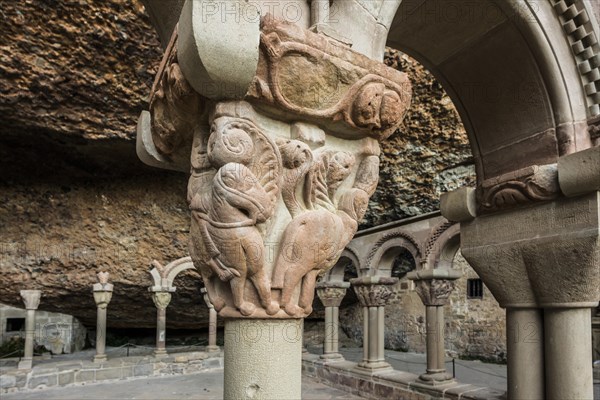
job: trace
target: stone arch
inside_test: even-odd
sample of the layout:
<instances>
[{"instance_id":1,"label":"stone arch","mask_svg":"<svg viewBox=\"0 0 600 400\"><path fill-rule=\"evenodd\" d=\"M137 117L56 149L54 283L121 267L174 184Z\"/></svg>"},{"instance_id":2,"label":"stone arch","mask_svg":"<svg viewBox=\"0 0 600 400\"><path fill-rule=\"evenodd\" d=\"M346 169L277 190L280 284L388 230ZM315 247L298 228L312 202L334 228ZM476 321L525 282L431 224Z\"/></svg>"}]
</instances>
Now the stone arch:
<instances>
[{"instance_id":1,"label":"stone arch","mask_svg":"<svg viewBox=\"0 0 600 400\"><path fill-rule=\"evenodd\" d=\"M360 270L360 263L359 258L355 251L351 247L346 247L343 251L340 257L336 263L323 277L320 281L327 282L339 282L344 281L345 273L348 262L351 262L354 266L358 274Z\"/></svg>"},{"instance_id":2,"label":"stone arch","mask_svg":"<svg viewBox=\"0 0 600 400\"><path fill-rule=\"evenodd\" d=\"M560 156L591 147L586 119L600 112L598 105L599 96L595 87L583 84L587 78L579 70L597 69L598 45L590 35L594 24L580 21L593 21L588 2L575 0L570 8L564 0L536 2L486 1L473 2L469 0L442 1L403 0L400 4L391 24L387 44L414 57L429 69L443 85L458 109L468 134L475 160L478 180L478 196L485 196L484 192L507 181L522 178L505 175L535 165L554 164ZM567 32L578 28L581 36L577 46L572 45L573 34ZM572 55L573 51L588 58L582 61Z\"/></svg>"},{"instance_id":3,"label":"stone arch","mask_svg":"<svg viewBox=\"0 0 600 400\"><path fill-rule=\"evenodd\" d=\"M186 270L195 268L190 256L187 256L173 261L165 266L163 266L157 261L153 259L152 265L155 267L150 271L153 281L153 287L150 289L157 291L174 289L173 283L178 274Z\"/></svg>"},{"instance_id":4,"label":"stone arch","mask_svg":"<svg viewBox=\"0 0 600 400\"><path fill-rule=\"evenodd\" d=\"M424 258L428 268L452 268L453 259L460 247L460 224L446 221L439 224L437 228L433 230L428 240L426 254Z\"/></svg>"},{"instance_id":5,"label":"stone arch","mask_svg":"<svg viewBox=\"0 0 600 400\"><path fill-rule=\"evenodd\" d=\"M391 275L392 268L394 260L402 251L408 251L414 260L417 267L420 264L422 252L421 246L412 235L404 231L398 230L386 234L377 241L373 246L367 257L365 265L365 274L380 274Z\"/></svg>"}]
</instances>

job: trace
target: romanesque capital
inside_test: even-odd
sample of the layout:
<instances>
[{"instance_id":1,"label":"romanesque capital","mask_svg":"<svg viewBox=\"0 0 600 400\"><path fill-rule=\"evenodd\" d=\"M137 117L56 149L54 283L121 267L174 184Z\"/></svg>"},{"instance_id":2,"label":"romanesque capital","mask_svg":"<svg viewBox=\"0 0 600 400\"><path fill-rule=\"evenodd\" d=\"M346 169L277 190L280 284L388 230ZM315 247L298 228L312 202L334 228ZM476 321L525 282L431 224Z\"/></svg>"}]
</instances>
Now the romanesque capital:
<instances>
[{"instance_id":1,"label":"romanesque capital","mask_svg":"<svg viewBox=\"0 0 600 400\"><path fill-rule=\"evenodd\" d=\"M113 284L109 283L108 282L109 277L109 273L104 271L100 271L97 275L98 282L93 285L93 289L94 293L99 292L111 292L112 294L113 288Z\"/></svg>"},{"instance_id":2,"label":"romanesque capital","mask_svg":"<svg viewBox=\"0 0 600 400\"><path fill-rule=\"evenodd\" d=\"M98 308L107 308L107 307L111 300L112 296L112 290L94 290L93 294L95 302Z\"/></svg>"},{"instance_id":3,"label":"romanesque capital","mask_svg":"<svg viewBox=\"0 0 600 400\"><path fill-rule=\"evenodd\" d=\"M316 285L317 294L322 303L326 307L339 307L343 299L346 294L347 290L350 286L350 282L321 282Z\"/></svg>"},{"instance_id":4,"label":"romanesque capital","mask_svg":"<svg viewBox=\"0 0 600 400\"><path fill-rule=\"evenodd\" d=\"M370 276L356 278L349 280L359 300L360 305L364 307L381 307L389 304L396 300L397 294L394 285L398 282L398 278Z\"/></svg>"},{"instance_id":5,"label":"romanesque capital","mask_svg":"<svg viewBox=\"0 0 600 400\"><path fill-rule=\"evenodd\" d=\"M41 295L42 294L40 290L20 290L20 294L25 304L26 310L36 310L39 306Z\"/></svg>"},{"instance_id":6,"label":"romanesque capital","mask_svg":"<svg viewBox=\"0 0 600 400\"><path fill-rule=\"evenodd\" d=\"M218 101L201 95L187 79L178 59L178 33L174 34L160 69L150 103L150 113L142 116L138 129L138 146L145 147L143 161L169 168L192 171L188 186L188 199L192 216L190 250L191 259L202 275L210 302L223 318L301 318L311 314L317 276L331 269L355 233L378 183L380 142L391 135L400 124L410 103L411 87L405 74L375 61L328 37L266 15L260 23L258 66L244 97Z\"/></svg>"},{"instance_id":7,"label":"romanesque capital","mask_svg":"<svg viewBox=\"0 0 600 400\"><path fill-rule=\"evenodd\" d=\"M168 306L171 300L172 296L171 292L167 291L155 291L157 292L152 292L152 299L157 309L161 310L165 310Z\"/></svg>"},{"instance_id":8,"label":"romanesque capital","mask_svg":"<svg viewBox=\"0 0 600 400\"><path fill-rule=\"evenodd\" d=\"M462 276L461 272L457 270L447 269L422 269L424 270L413 271L407 274L407 277L415 282L416 287L416 291L425 306L443 306L447 304L450 295L454 288L454 281Z\"/></svg>"}]
</instances>

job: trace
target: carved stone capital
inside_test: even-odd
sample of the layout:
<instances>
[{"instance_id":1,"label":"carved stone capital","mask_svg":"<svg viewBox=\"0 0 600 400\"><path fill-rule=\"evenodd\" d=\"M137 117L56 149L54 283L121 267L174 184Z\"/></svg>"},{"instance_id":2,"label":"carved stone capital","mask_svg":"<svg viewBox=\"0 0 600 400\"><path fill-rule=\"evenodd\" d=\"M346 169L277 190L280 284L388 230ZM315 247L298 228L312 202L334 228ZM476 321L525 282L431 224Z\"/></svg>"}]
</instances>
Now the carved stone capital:
<instances>
[{"instance_id":1,"label":"carved stone capital","mask_svg":"<svg viewBox=\"0 0 600 400\"><path fill-rule=\"evenodd\" d=\"M205 284L210 302L223 318L300 318L311 314L317 277L332 268L357 229L377 185L379 173L379 141L391 135L401 122L410 103L411 87L406 75L306 29L267 16L261 21L260 53L256 75L243 100L215 101L201 97L186 81L178 60L177 33L168 48L152 95L150 114L140 119L142 145L153 160L150 164L191 171L188 187L188 199L192 215L190 255ZM191 148L190 166L184 163Z\"/></svg>"},{"instance_id":2,"label":"carved stone capital","mask_svg":"<svg viewBox=\"0 0 600 400\"><path fill-rule=\"evenodd\" d=\"M152 293L152 299L157 309L161 310L165 310L168 306L171 300L172 296L171 292L167 291L158 291Z\"/></svg>"},{"instance_id":3,"label":"carved stone capital","mask_svg":"<svg viewBox=\"0 0 600 400\"><path fill-rule=\"evenodd\" d=\"M112 296L112 287L111 290L94 290L93 294L95 302L98 308L107 308L107 307L111 300Z\"/></svg>"},{"instance_id":4,"label":"carved stone capital","mask_svg":"<svg viewBox=\"0 0 600 400\"><path fill-rule=\"evenodd\" d=\"M346 294L347 289L351 286L349 282L321 282L316 285L317 294L322 303L326 307L339 307L342 301Z\"/></svg>"},{"instance_id":5,"label":"carved stone capital","mask_svg":"<svg viewBox=\"0 0 600 400\"><path fill-rule=\"evenodd\" d=\"M40 290L20 290L20 294L24 302L26 309L31 310L35 310L38 308L42 294Z\"/></svg>"},{"instance_id":6,"label":"carved stone capital","mask_svg":"<svg viewBox=\"0 0 600 400\"><path fill-rule=\"evenodd\" d=\"M454 281L462 276L461 271L450 269L422 269L424 270L413 271L407 274L408 279L415 281L416 291L425 306L443 306L447 304L450 295L454 287Z\"/></svg>"},{"instance_id":7,"label":"carved stone capital","mask_svg":"<svg viewBox=\"0 0 600 400\"><path fill-rule=\"evenodd\" d=\"M397 295L394 286L398 282L398 278L384 277L361 277L359 278L351 279L350 282L359 300L359 303L364 307L376 307L385 306L395 301Z\"/></svg>"}]
</instances>

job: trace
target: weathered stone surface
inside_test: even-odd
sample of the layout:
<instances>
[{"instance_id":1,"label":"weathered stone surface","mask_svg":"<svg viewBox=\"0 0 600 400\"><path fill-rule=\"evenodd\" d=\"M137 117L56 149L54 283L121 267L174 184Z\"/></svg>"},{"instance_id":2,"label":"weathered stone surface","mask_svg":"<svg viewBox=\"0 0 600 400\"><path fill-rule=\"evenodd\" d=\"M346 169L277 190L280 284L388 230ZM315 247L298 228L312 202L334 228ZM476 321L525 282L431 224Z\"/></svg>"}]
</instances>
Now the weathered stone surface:
<instances>
[{"instance_id":1,"label":"weathered stone surface","mask_svg":"<svg viewBox=\"0 0 600 400\"><path fill-rule=\"evenodd\" d=\"M4 134L0 138L0 219L4 222L0 228L0 302L22 307L18 292L24 284L45 289L41 309L76 315L87 327L95 324L95 307L89 288L100 268L109 272L115 288L108 315L108 327L154 327L156 315L149 292L149 262L154 259L164 263L186 255L189 218L184 191L186 176L144 167L135 156L135 122L141 110L147 108L147 99L162 51L141 5L136 1L108 0L45 2L41 0L22 2L2 0L2 9L7 21L0 29L5 40L1 45L0 114ZM436 208L437 191L459 187L472 172L467 141L454 108L438 83L414 60L392 51L386 62L407 72L413 82L415 97L400 134L394 134L383 148L380 190L373 197L364 227ZM206 326L208 319L206 307L196 294L201 283L194 271L181 274L169 311L168 327ZM431 181L437 189L426 187Z\"/></svg>"}]
</instances>

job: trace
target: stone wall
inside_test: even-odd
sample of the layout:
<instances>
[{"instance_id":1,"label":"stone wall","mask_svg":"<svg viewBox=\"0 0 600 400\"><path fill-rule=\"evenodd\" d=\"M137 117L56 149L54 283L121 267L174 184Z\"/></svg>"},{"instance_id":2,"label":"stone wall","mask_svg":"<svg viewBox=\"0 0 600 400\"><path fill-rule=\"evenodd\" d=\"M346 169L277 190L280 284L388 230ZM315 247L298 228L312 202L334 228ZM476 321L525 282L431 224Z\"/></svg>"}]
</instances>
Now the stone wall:
<instances>
[{"instance_id":1,"label":"stone wall","mask_svg":"<svg viewBox=\"0 0 600 400\"><path fill-rule=\"evenodd\" d=\"M35 345L43 346L53 354L71 353L79 351L85 347L86 329L79 320L69 315L40 311L36 311L36 320ZM0 343L3 343L13 337L18 336L25 337L24 326L22 330L7 332L7 319L25 319L26 315L26 310L12 307L0 304Z\"/></svg>"},{"instance_id":2,"label":"stone wall","mask_svg":"<svg viewBox=\"0 0 600 400\"><path fill-rule=\"evenodd\" d=\"M445 307L446 339L445 347L449 356L469 359L473 358L497 362L506 362L505 314L486 287L484 286L482 299L467 299L467 279L479 277L459 253L455 257L452 267L463 271L463 277L456 281L456 287L450 298L449 304ZM385 345L387 349L411 352L425 352L426 344L425 307L414 289L414 285L404 277L397 285L409 288L402 290L400 303L386 307L385 332ZM344 333L354 340L357 345L362 345L362 310L357 303L340 308L340 326Z\"/></svg>"}]
</instances>

